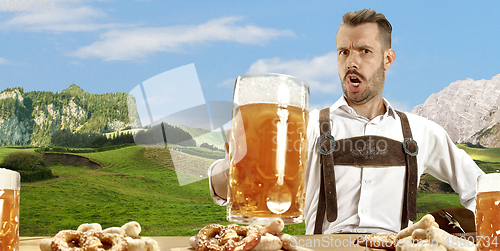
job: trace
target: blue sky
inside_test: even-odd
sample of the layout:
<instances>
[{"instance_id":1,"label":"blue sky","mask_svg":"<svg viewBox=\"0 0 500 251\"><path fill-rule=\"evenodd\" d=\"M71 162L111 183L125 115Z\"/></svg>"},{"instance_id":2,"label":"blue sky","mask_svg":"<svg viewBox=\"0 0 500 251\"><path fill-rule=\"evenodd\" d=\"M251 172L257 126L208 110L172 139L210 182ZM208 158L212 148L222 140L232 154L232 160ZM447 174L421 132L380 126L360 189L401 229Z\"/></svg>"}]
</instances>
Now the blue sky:
<instances>
[{"instance_id":1,"label":"blue sky","mask_svg":"<svg viewBox=\"0 0 500 251\"><path fill-rule=\"evenodd\" d=\"M500 73L500 49L500 26L497 12L500 8L500 1L257 1L122 1L50 0L44 1L51 7L40 11L42 0L38 1L38 10L34 11L35 0L12 1L0 0L0 89L21 86L26 91L38 90L59 92L74 83L90 93L131 92L137 85L163 72L193 63L206 101L231 101L234 81L238 75L251 72L274 72L292 75L307 80L311 89L311 107L318 108L329 106L341 96L336 64L335 35L344 13L370 7L384 14L393 25L393 48L396 52L396 61L387 74L384 95L398 109L408 111L425 101L430 94L438 92L454 81L465 79L489 79ZM15 2L25 9L10 11L9 2ZM32 10L26 11L28 2L32 4Z\"/></svg>"}]
</instances>

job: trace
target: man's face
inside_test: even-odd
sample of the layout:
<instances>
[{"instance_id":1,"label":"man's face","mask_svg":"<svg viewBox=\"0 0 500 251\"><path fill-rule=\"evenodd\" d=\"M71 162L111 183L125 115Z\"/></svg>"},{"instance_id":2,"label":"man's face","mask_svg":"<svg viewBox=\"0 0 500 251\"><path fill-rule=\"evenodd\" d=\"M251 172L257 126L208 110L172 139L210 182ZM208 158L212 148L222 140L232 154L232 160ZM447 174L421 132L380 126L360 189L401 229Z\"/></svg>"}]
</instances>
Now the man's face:
<instances>
[{"instance_id":1,"label":"man's face","mask_svg":"<svg viewBox=\"0 0 500 251\"><path fill-rule=\"evenodd\" d=\"M364 104L376 97L382 97L382 93L385 79L385 71L391 66L393 59L387 55L394 52L390 49L383 51L377 23L366 23L355 26L342 25L337 32L337 62L338 70L342 85L344 95L350 104Z\"/></svg>"}]
</instances>

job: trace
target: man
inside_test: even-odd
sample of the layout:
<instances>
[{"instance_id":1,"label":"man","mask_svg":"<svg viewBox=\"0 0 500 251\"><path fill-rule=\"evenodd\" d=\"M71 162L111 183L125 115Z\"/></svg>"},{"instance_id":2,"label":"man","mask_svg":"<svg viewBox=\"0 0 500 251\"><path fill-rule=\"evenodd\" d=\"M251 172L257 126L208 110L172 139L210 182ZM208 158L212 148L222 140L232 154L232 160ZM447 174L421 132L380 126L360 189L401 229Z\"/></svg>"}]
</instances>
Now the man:
<instances>
[{"instance_id":1,"label":"man","mask_svg":"<svg viewBox=\"0 0 500 251\"><path fill-rule=\"evenodd\" d=\"M337 32L337 65L344 95L328 109L310 111L308 129L309 155L306 176L305 221L307 234L318 233L352 233L397 232L416 219L416 192L419 176L425 172L450 184L455 191L459 193L461 203L473 212L475 208L476 180L477 176L483 173L465 152L457 148L443 129L435 123L416 115L397 112L382 96L386 72L397 58L391 47L391 38L392 26L383 15L372 10L365 9L346 13L343 17L343 21ZM223 204L227 187L227 173L218 171L228 167L228 160L222 160L214 163L208 171L213 174L210 181L212 196L216 203ZM335 138L335 146L329 139Z\"/></svg>"}]
</instances>

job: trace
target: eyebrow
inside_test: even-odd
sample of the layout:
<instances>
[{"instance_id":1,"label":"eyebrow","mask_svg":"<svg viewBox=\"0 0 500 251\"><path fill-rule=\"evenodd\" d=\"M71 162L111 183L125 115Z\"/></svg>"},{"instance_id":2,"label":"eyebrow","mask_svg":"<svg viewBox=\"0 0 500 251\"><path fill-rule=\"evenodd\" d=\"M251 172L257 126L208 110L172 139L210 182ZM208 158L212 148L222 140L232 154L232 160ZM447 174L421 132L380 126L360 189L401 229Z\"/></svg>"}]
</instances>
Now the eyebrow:
<instances>
[{"instance_id":1,"label":"eyebrow","mask_svg":"<svg viewBox=\"0 0 500 251\"><path fill-rule=\"evenodd\" d=\"M358 45L360 46L356 46L355 49L361 50L365 49L369 49L373 50L374 48L374 47L367 45ZM340 51L345 50L348 48L346 47L340 47L336 49L338 50L336 51Z\"/></svg>"}]
</instances>

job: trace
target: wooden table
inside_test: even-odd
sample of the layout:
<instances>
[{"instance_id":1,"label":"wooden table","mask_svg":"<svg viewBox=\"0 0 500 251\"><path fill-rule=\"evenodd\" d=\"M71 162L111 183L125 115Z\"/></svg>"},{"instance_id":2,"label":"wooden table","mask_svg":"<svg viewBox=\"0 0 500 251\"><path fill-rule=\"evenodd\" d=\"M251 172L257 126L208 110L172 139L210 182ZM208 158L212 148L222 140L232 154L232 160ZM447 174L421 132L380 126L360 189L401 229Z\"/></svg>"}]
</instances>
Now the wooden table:
<instances>
[{"instance_id":1,"label":"wooden table","mask_svg":"<svg viewBox=\"0 0 500 251\"><path fill-rule=\"evenodd\" d=\"M305 235L295 236L295 243L299 246L301 250L336 250L340 251L345 250L364 250L366 249L353 243L357 236L358 235L350 234L335 234L333 235ZM169 237L153 237L158 243L161 251L181 251L194 250L189 248L189 237L177 237L171 236ZM20 237L20 251L40 251L39 246L40 241L46 237Z\"/></svg>"}]
</instances>

